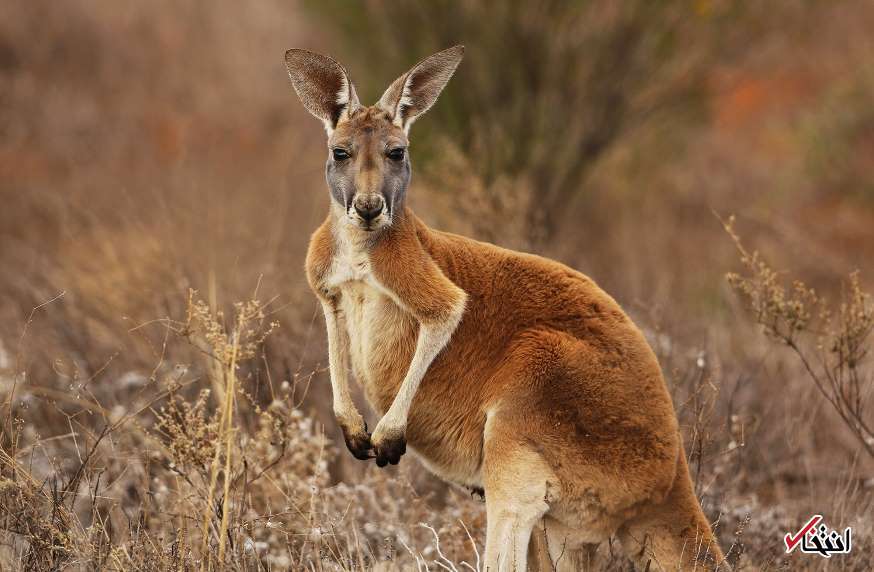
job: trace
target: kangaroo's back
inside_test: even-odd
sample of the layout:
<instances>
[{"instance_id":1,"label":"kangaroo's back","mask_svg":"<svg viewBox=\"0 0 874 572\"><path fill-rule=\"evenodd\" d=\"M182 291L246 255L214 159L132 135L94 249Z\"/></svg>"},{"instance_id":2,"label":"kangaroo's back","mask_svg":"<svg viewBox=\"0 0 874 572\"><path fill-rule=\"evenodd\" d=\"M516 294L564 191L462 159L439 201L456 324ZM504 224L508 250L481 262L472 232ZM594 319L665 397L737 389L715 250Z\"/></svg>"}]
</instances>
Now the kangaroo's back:
<instances>
[{"instance_id":1,"label":"kangaroo's back","mask_svg":"<svg viewBox=\"0 0 874 572\"><path fill-rule=\"evenodd\" d=\"M536 328L548 329L566 333L590 346L606 359L612 356L617 360L616 366L625 368L639 366L650 372L659 372L658 364L641 332L612 297L600 288L591 278L558 262L538 256L514 251L454 234L432 230L413 215L417 236L424 250L448 277L468 294L469 302L461 327L470 322L472 333L504 342L516 332ZM464 336L459 331L453 338L465 346ZM618 359L630 353L635 353L635 359L627 360Z\"/></svg>"}]
</instances>

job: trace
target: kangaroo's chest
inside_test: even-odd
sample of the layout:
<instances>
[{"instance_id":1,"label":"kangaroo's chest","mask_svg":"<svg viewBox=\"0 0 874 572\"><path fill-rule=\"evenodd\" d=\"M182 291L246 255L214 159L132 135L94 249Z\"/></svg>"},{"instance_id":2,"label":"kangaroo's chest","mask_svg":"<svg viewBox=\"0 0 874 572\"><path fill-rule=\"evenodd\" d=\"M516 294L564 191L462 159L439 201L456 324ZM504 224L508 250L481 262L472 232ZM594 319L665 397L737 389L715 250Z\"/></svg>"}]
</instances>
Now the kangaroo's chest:
<instances>
[{"instance_id":1,"label":"kangaroo's chest","mask_svg":"<svg viewBox=\"0 0 874 572\"><path fill-rule=\"evenodd\" d=\"M366 281L356 281L345 284L341 296L341 307L349 339L350 360L356 377L362 384L372 405L381 412L385 412L396 394L411 360L416 341L417 327L411 316L403 310L388 296Z\"/></svg>"},{"instance_id":2,"label":"kangaroo's chest","mask_svg":"<svg viewBox=\"0 0 874 572\"><path fill-rule=\"evenodd\" d=\"M365 390L366 395L372 406L382 414L387 410L397 392L410 363L416 342L418 327L412 316L401 308L379 284L373 274L369 258L366 252L351 247L340 249L333 262L329 286L338 293L341 315L349 340L349 357L354 374Z\"/></svg>"},{"instance_id":3,"label":"kangaroo's chest","mask_svg":"<svg viewBox=\"0 0 874 572\"><path fill-rule=\"evenodd\" d=\"M341 319L348 338L348 358L353 371L373 409L383 416L391 405L410 366L416 346L419 327L413 316L404 310L375 276L366 250L355 248L354 244L340 240L336 245L335 253L325 285L338 301ZM470 416L448 416L439 414L446 408L445 373L437 372L436 384L429 384L426 379L417 391L407 430L410 448L417 453L429 469L446 480L469 486L480 486L479 463L481 455L474 445L472 454L470 443L477 443L483 429L475 412ZM434 375L431 367L428 375Z\"/></svg>"}]
</instances>

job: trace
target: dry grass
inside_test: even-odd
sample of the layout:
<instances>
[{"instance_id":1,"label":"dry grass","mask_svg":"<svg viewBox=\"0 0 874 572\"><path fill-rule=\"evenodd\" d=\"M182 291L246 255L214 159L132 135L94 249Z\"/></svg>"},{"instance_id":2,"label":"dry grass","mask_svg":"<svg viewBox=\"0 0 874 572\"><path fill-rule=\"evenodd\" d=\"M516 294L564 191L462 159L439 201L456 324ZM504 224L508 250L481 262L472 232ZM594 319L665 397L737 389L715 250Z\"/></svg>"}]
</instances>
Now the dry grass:
<instances>
[{"instance_id":1,"label":"dry grass","mask_svg":"<svg viewBox=\"0 0 874 572\"><path fill-rule=\"evenodd\" d=\"M306 241L325 213L322 131L294 100L282 67L283 50L299 45L331 53L348 65L364 99L373 99L403 68L434 49L460 41L468 44L467 59L432 114L413 128L413 208L436 226L553 256L589 274L616 297L643 328L660 358L680 416L697 492L737 570L872 570L874 471L871 455L870 274L874 245L870 92L874 11L864 2L826 3L631 2L505 3L496 11L478 0L422 5L370 2L338 10L329 3L263 1L253 5L156 2L124 7L108 0L63 3L14 0L0 24L0 301L0 565L3 569L266 570L475 569L485 530L482 503L435 481L412 459L385 471L351 460L331 419L321 318L301 272ZM854 526L854 554L830 559L784 553L782 537L816 511L833 527ZM735 213L745 241L767 255L739 252L711 211ZM603 570L628 570L615 547L603 546ZM785 267L806 286L783 287ZM844 287L834 279L860 270ZM736 268L731 288L722 278Z\"/></svg>"},{"instance_id":2,"label":"dry grass","mask_svg":"<svg viewBox=\"0 0 874 572\"><path fill-rule=\"evenodd\" d=\"M868 293L862 290L858 271L851 272L843 293L843 300L835 311L814 290L799 280L794 281L789 295L779 276L757 252L747 252L733 228L734 219L730 219L724 226L737 247L749 275L728 274L729 284L741 295L766 335L789 347L802 363L809 379L870 457L874 458L874 418L868 408L874 391L874 378L867 362L874 325L874 306Z\"/></svg>"},{"instance_id":3,"label":"dry grass","mask_svg":"<svg viewBox=\"0 0 874 572\"><path fill-rule=\"evenodd\" d=\"M189 342L202 359L185 366L175 365L144 395L132 395L129 409L108 411L101 407L94 420L68 413L69 433L48 439L39 437L27 447L24 422L15 415L0 461L2 479L3 563L29 570L72 569L155 570L370 569L374 562L430 562L475 554L465 523L478 532L483 527L480 503L454 495L455 506L433 513L402 475L390 476L373 468L353 486L333 485L328 470L338 453L316 422L298 408L296 388L287 380L270 387L270 401L253 396L254 373L246 365L263 358L263 342L273 329L266 307L255 300L237 304L226 328L223 315L192 297L187 319L179 322L167 319L151 325L169 332L168 347ZM55 454L68 449L76 453L69 471Z\"/></svg>"}]
</instances>

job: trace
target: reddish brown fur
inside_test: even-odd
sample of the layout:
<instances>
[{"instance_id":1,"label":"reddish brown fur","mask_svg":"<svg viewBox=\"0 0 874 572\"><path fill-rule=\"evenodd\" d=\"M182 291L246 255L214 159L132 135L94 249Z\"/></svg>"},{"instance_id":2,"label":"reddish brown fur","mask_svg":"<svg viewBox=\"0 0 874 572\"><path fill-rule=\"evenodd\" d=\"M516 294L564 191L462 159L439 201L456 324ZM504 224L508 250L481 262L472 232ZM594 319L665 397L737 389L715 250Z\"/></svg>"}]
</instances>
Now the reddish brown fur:
<instances>
[{"instance_id":1,"label":"reddish brown fur","mask_svg":"<svg viewBox=\"0 0 874 572\"><path fill-rule=\"evenodd\" d=\"M430 364L412 399L406 423L399 434L373 436L374 451L406 440L427 466L441 477L468 487L485 489L489 524L486 560L496 555L498 538L506 553L516 528L499 529L502 523L522 523L523 528L543 519L547 532L538 543L540 554L531 554L532 565L549 558L550 544L561 538L579 553L566 561L577 567L591 546L617 533L629 555L642 567L668 570L699 565L712 570L723 557L694 495L674 410L656 359L642 334L614 300L587 277L557 262L430 229L407 208L399 208L388 225L374 231L354 228L336 206L312 237L306 263L309 282L350 342L352 367L372 406L383 416L391 409L411 369L423 329L450 323L455 331ZM367 157L356 159L355 181L387 180L379 140L406 140L404 131L382 107L352 109L330 135L330 141L354 142ZM354 417L340 420L349 441L370 446L369 437ZM452 322L463 307L460 322ZM529 535L517 537L527 545Z\"/></svg>"},{"instance_id":2,"label":"reddish brown fur","mask_svg":"<svg viewBox=\"0 0 874 572\"><path fill-rule=\"evenodd\" d=\"M433 467L465 464L465 472L474 476L482 467L486 411L499 404L505 423L515 428L515 439L540 451L565 487L565 502L591 507L609 520L628 541L645 521L676 530L692 555L697 544L712 544L710 529L692 493L674 411L656 360L644 338L614 300L587 277L559 263L430 229L407 209L402 219L375 242L372 248L373 273L415 309L404 331L376 343L384 348L371 363L372 369L363 380L368 398L379 413L386 413L406 372L415 344L417 322L439 319L459 296L459 288L468 294L465 315L448 345L432 364L417 393L407 428L407 442ZM323 292L319 278L330 265L333 248L330 218L313 235L306 265L314 292ZM670 494L684 511L661 505ZM710 552L720 556L714 542ZM459 482L470 487L477 482Z\"/></svg>"}]
</instances>

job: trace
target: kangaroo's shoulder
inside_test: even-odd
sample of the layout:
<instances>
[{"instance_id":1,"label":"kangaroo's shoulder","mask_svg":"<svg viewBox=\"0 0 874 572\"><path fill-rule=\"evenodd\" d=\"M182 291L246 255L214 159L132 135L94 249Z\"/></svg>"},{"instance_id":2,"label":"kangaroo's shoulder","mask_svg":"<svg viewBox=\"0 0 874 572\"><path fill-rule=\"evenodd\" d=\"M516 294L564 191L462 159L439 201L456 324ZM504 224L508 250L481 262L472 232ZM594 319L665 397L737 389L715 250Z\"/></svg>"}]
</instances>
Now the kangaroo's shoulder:
<instances>
[{"instance_id":1,"label":"kangaroo's shoulder","mask_svg":"<svg viewBox=\"0 0 874 572\"><path fill-rule=\"evenodd\" d=\"M306 275L310 286L317 295L325 295L325 282L330 273L335 252L335 247L332 235L330 216L314 231L310 239L305 264Z\"/></svg>"},{"instance_id":2,"label":"kangaroo's shoulder","mask_svg":"<svg viewBox=\"0 0 874 572\"><path fill-rule=\"evenodd\" d=\"M415 235L422 249L445 272L453 276L467 270L480 274L488 273L504 264L508 257L520 254L493 244L465 236L432 228L416 218Z\"/></svg>"},{"instance_id":3,"label":"kangaroo's shoulder","mask_svg":"<svg viewBox=\"0 0 874 572\"><path fill-rule=\"evenodd\" d=\"M423 243L418 231L422 224L408 209L401 220L381 236L369 251L369 260L374 279L394 296L422 322L441 321L461 313L467 298L466 292L444 270L438 260L433 257Z\"/></svg>"}]
</instances>

